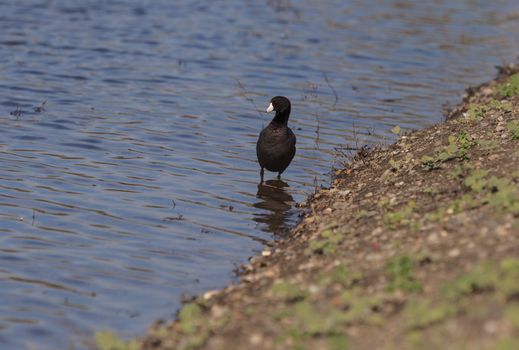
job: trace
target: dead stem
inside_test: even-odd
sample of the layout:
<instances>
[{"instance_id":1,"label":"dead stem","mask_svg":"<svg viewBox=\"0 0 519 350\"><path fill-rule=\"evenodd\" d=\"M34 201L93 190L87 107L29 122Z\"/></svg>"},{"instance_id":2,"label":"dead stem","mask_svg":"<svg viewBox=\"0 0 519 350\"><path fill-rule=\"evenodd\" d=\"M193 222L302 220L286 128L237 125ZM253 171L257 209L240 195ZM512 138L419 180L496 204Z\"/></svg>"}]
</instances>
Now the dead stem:
<instances>
[{"instance_id":1,"label":"dead stem","mask_svg":"<svg viewBox=\"0 0 519 350\"><path fill-rule=\"evenodd\" d=\"M242 92L242 96L244 96L246 100L250 102L253 106L260 116L261 117L263 117L262 112L257 106L253 98L248 96L250 93L246 88L242 82L237 78L234 78Z\"/></svg>"},{"instance_id":2,"label":"dead stem","mask_svg":"<svg viewBox=\"0 0 519 350\"><path fill-rule=\"evenodd\" d=\"M332 106L334 108L338 102L339 98L338 99L338 95L335 89L331 84L328 78L326 73L324 71L323 74L324 79L328 86L331 90L334 95L335 99L335 100Z\"/></svg>"}]
</instances>

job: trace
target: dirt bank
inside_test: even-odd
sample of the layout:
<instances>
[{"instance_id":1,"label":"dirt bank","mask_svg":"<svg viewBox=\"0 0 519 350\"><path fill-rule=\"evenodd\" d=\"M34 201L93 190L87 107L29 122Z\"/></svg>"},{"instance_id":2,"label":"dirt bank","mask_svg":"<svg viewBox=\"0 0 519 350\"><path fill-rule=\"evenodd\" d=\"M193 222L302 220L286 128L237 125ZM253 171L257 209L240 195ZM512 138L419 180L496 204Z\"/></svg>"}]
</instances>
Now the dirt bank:
<instances>
[{"instance_id":1,"label":"dirt bank","mask_svg":"<svg viewBox=\"0 0 519 350\"><path fill-rule=\"evenodd\" d=\"M397 142L385 149L361 153L342 170L337 172L332 188L320 191L305 205L306 215L287 240L274 243L244 269L240 282L220 291L210 292L183 306L175 322L157 322L143 339L129 343L120 342L107 333L98 334L98 346L103 349L141 348L146 349L458 349L519 349L519 76L517 67L502 68L496 80L468 91L468 96L448 117L446 122L427 129L400 136Z\"/></svg>"}]
</instances>

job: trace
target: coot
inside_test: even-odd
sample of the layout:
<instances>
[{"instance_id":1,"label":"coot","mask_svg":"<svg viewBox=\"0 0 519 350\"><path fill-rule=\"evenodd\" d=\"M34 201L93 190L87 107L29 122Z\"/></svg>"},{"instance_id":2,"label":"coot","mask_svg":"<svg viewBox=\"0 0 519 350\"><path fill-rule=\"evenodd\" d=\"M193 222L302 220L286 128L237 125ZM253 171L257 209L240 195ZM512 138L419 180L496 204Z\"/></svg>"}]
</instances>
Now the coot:
<instances>
[{"instance_id":1,"label":"coot","mask_svg":"<svg viewBox=\"0 0 519 350\"><path fill-rule=\"evenodd\" d=\"M262 183L264 174L264 169L278 173L278 179L290 164L296 152L296 137L287 124L291 110L291 104L287 97L277 96L271 99L270 104L266 111L270 112L274 110L276 113L269 125L262 130L259 136L256 147L258 161L261 168L260 175Z\"/></svg>"}]
</instances>

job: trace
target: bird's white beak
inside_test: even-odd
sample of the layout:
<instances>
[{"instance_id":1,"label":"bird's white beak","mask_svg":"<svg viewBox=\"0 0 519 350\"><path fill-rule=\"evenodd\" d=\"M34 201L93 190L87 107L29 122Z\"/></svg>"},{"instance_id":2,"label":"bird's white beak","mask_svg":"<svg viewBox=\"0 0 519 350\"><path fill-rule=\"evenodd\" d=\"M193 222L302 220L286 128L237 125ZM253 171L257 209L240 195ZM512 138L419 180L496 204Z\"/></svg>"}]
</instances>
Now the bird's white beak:
<instances>
[{"instance_id":1,"label":"bird's white beak","mask_svg":"<svg viewBox=\"0 0 519 350\"><path fill-rule=\"evenodd\" d=\"M273 111L274 109L274 107L272 103L270 103L270 104L266 110L267 113L269 113Z\"/></svg>"}]
</instances>

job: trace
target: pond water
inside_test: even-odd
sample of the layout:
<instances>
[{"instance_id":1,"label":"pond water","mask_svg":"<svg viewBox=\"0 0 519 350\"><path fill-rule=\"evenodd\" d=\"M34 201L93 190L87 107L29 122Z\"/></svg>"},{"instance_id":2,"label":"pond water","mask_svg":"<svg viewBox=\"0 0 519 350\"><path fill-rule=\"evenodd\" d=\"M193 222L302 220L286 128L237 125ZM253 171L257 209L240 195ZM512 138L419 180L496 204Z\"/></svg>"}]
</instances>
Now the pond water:
<instances>
[{"instance_id":1,"label":"pond water","mask_svg":"<svg viewBox=\"0 0 519 350\"><path fill-rule=\"evenodd\" d=\"M147 6L136 0L0 1L0 325L1 349L88 349L94 331L111 329L126 337L142 334L155 318L173 318L183 294L193 294L222 286L236 278L232 269L262 249L262 242L285 233L298 220L295 205L320 185L328 185L332 167L338 165L335 149L347 146L390 142L392 126L399 125L404 129L420 128L442 120L442 105L458 101L466 86L487 80L494 75L494 65L514 61L519 49L519 2L513 0L489 1L438 1L430 4L401 0L374 1L304 0L152 1ZM291 125L298 138L298 154L279 182L270 172L268 186L258 187L259 173L255 152L256 137L272 116L262 113L273 95L284 95L292 99Z\"/></svg>"}]
</instances>

